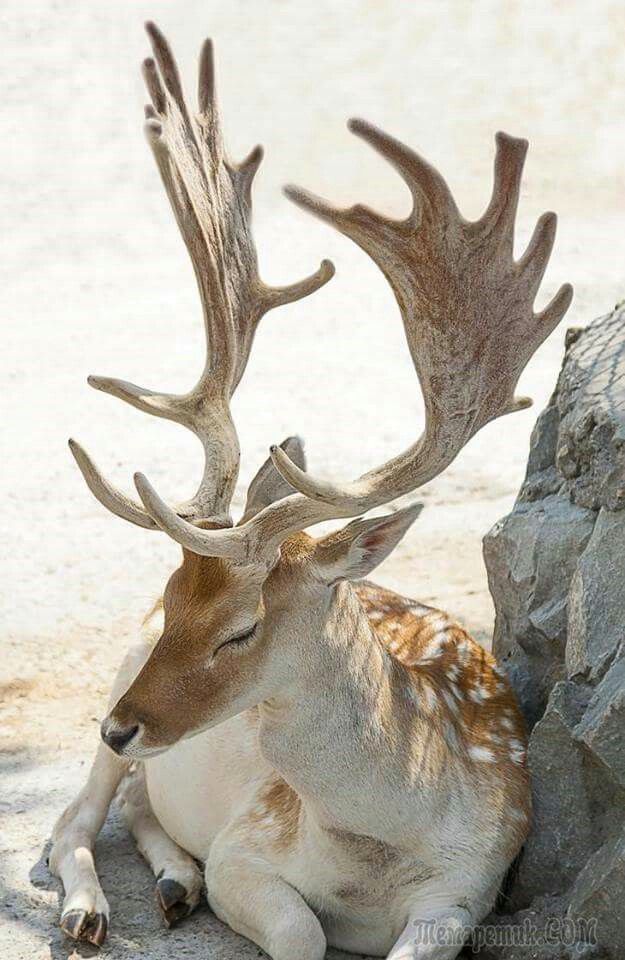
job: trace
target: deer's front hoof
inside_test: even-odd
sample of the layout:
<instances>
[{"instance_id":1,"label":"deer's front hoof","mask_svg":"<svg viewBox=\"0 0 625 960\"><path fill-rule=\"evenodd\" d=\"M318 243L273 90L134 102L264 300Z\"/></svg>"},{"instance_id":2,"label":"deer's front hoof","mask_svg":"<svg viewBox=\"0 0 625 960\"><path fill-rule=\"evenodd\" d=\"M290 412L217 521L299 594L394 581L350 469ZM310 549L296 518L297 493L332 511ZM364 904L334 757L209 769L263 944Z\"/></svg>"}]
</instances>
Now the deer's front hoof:
<instances>
[{"instance_id":1,"label":"deer's front hoof","mask_svg":"<svg viewBox=\"0 0 625 960\"><path fill-rule=\"evenodd\" d=\"M60 922L61 929L72 939L85 941L99 947L104 943L108 929L108 916L104 913L90 913L84 910L76 909L71 909L62 915Z\"/></svg>"},{"instance_id":2,"label":"deer's front hoof","mask_svg":"<svg viewBox=\"0 0 625 960\"><path fill-rule=\"evenodd\" d=\"M189 892L183 884L174 879L163 876L157 882L156 890L157 900L167 927L172 928L191 913L197 904L200 894L195 890Z\"/></svg>"}]
</instances>

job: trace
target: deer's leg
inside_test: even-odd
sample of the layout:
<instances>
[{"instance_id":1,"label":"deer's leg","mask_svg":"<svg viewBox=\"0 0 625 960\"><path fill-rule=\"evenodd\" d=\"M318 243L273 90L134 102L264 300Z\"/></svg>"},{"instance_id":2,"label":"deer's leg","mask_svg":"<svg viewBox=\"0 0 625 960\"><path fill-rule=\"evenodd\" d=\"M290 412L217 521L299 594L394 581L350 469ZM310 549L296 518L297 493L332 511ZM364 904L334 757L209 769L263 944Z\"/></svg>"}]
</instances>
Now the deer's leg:
<instances>
[{"instance_id":1,"label":"deer's leg","mask_svg":"<svg viewBox=\"0 0 625 960\"><path fill-rule=\"evenodd\" d=\"M257 944L274 960L324 960L327 945L325 935L318 919L297 891L270 869L271 865L261 856L255 856L253 850L247 854L240 842L230 841L223 833L213 842L206 867L206 880L208 901L215 914L235 931Z\"/></svg>"},{"instance_id":2,"label":"deer's leg","mask_svg":"<svg viewBox=\"0 0 625 960\"><path fill-rule=\"evenodd\" d=\"M102 744L98 749L85 786L59 819L53 830L49 864L51 871L61 879L65 892L60 923L62 930L75 939L86 940L98 946L103 943L108 929L109 907L100 885L95 866L93 851L95 840L106 818L110 803L129 764Z\"/></svg>"},{"instance_id":3,"label":"deer's leg","mask_svg":"<svg viewBox=\"0 0 625 960\"><path fill-rule=\"evenodd\" d=\"M54 827L49 862L51 871L61 879L65 893L60 924L62 929L71 937L78 940L86 940L98 946L102 944L106 936L109 919L109 907L97 876L93 851L96 838L106 818L110 804L123 777L129 768L129 761L119 756L100 743L85 786L64 812ZM109 705L112 706L128 687L147 658L152 644L146 639L133 646L126 656L115 679Z\"/></svg>"},{"instance_id":4,"label":"deer's leg","mask_svg":"<svg viewBox=\"0 0 625 960\"><path fill-rule=\"evenodd\" d=\"M387 960L454 960L461 951L468 932L474 921L469 910L456 905L445 907L429 908L426 903L411 911L407 925L388 955Z\"/></svg>"},{"instance_id":5,"label":"deer's leg","mask_svg":"<svg viewBox=\"0 0 625 960\"><path fill-rule=\"evenodd\" d=\"M164 830L156 818L151 808L147 792L143 765L139 767L125 778L119 793L121 809L127 824L136 841L139 850L150 866L157 879L156 893L158 903L168 927L172 926L188 915L198 904L202 887L202 874L193 858L176 844Z\"/></svg>"}]
</instances>

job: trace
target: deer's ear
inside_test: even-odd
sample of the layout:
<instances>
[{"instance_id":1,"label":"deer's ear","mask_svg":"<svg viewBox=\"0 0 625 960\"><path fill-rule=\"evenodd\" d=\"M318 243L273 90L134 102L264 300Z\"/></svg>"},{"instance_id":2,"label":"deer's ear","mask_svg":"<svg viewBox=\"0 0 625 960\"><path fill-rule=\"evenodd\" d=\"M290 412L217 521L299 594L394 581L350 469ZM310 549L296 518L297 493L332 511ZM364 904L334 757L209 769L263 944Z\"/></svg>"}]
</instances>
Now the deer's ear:
<instances>
[{"instance_id":1,"label":"deer's ear","mask_svg":"<svg viewBox=\"0 0 625 960\"><path fill-rule=\"evenodd\" d=\"M272 461L269 457L260 468L250 484L248 489L245 510L239 524L249 520L268 505L296 492L292 486L281 475L274 466ZM287 437L279 446L302 470L306 470L306 460L303 441L299 436Z\"/></svg>"},{"instance_id":2,"label":"deer's ear","mask_svg":"<svg viewBox=\"0 0 625 960\"><path fill-rule=\"evenodd\" d=\"M342 529L328 535L317 542L314 557L317 569L324 581L332 583L342 579L358 579L366 576L389 555L421 512L423 504L417 503L389 515L371 519L359 519L352 522Z\"/></svg>"}]
</instances>

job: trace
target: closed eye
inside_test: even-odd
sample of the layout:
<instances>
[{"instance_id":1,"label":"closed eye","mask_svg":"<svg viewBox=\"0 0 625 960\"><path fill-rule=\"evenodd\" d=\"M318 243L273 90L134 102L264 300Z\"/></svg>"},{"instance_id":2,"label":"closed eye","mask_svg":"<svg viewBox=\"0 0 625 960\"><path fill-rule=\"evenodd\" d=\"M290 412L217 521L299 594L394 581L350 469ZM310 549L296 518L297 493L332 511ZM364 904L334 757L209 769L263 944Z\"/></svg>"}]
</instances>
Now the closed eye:
<instances>
[{"instance_id":1,"label":"closed eye","mask_svg":"<svg viewBox=\"0 0 625 960\"><path fill-rule=\"evenodd\" d=\"M252 640L255 636L258 624L254 624L254 626L246 631L230 638L219 645L214 652L213 656L226 647L244 646Z\"/></svg>"}]
</instances>

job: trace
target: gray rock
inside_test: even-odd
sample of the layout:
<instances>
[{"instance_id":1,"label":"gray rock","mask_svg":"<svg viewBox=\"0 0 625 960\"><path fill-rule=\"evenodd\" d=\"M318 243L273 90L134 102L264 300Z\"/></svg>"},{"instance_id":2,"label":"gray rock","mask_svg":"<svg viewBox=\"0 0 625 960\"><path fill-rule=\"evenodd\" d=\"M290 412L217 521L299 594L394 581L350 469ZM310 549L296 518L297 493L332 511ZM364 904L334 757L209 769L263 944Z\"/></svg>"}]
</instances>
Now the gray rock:
<instances>
[{"instance_id":1,"label":"gray rock","mask_svg":"<svg viewBox=\"0 0 625 960\"><path fill-rule=\"evenodd\" d=\"M601 509L593 533L572 579L569 598L568 634L566 648L566 664L568 676L593 674L599 677L625 640L625 511L611 512Z\"/></svg>"},{"instance_id":2,"label":"gray rock","mask_svg":"<svg viewBox=\"0 0 625 960\"><path fill-rule=\"evenodd\" d=\"M518 503L513 512L490 531L484 542L484 553L491 593L495 602L496 616L493 650L498 660L506 669L519 698L530 727L542 713L553 685L565 676L564 664L566 639L568 590L580 556L592 534L595 517L593 512L570 503L568 499L549 494L545 499L531 503Z\"/></svg>"},{"instance_id":3,"label":"gray rock","mask_svg":"<svg viewBox=\"0 0 625 960\"><path fill-rule=\"evenodd\" d=\"M567 337L567 351L564 364L553 395L546 410L540 416L532 435L527 474L519 495L520 500L533 501L556 491L581 506L595 510L603 508L613 511L625 508L625 353L623 346L625 323L625 305L620 305L610 314L598 320L572 337Z\"/></svg>"},{"instance_id":4,"label":"gray rock","mask_svg":"<svg viewBox=\"0 0 625 960\"><path fill-rule=\"evenodd\" d=\"M556 467L556 455L560 424L560 414L556 401L556 392L545 410L540 415L532 432L526 476L519 494L519 500L531 502L559 492L564 484L564 479Z\"/></svg>"},{"instance_id":5,"label":"gray rock","mask_svg":"<svg viewBox=\"0 0 625 960\"><path fill-rule=\"evenodd\" d=\"M609 957L620 960L625 956L625 831L614 840L607 843L598 850L580 873L571 894L568 916L574 920L596 921L596 939L606 950Z\"/></svg>"},{"instance_id":6,"label":"gray rock","mask_svg":"<svg viewBox=\"0 0 625 960\"><path fill-rule=\"evenodd\" d=\"M519 911L512 916L491 915L477 929L473 941L474 953L477 946L479 960L610 960L610 955L596 942L584 942L587 926L584 920L580 923L566 916L567 904L562 898L550 897L537 897L530 908Z\"/></svg>"},{"instance_id":7,"label":"gray rock","mask_svg":"<svg viewBox=\"0 0 625 960\"><path fill-rule=\"evenodd\" d=\"M496 913L491 922L512 934L525 920L546 931L552 920L597 920L596 943L588 927L575 929L574 941L489 945L478 955L485 960L623 960L625 952L625 509L625 304L584 330L569 331L565 361L553 395L533 430L527 473L513 511L493 528L485 539L484 554L496 611L494 653L507 670L532 730L528 754L533 788L535 825L508 883L505 917Z\"/></svg>"},{"instance_id":8,"label":"gray rock","mask_svg":"<svg viewBox=\"0 0 625 960\"><path fill-rule=\"evenodd\" d=\"M611 776L621 787L625 788L625 659L619 659L612 667L597 687L585 713L575 730L576 737L585 743L589 750L605 765Z\"/></svg>"},{"instance_id":9,"label":"gray rock","mask_svg":"<svg viewBox=\"0 0 625 960\"><path fill-rule=\"evenodd\" d=\"M551 400L539 418L533 432L526 477L519 494L519 500L532 501L557 492L579 505L595 510L602 508L615 511L625 507L625 355L623 348L625 321L625 304L621 304L613 312L567 338L567 350L564 364Z\"/></svg>"},{"instance_id":10,"label":"gray rock","mask_svg":"<svg viewBox=\"0 0 625 960\"><path fill-rule=\"evenodd\" d=\"M528 751L528 760L532 781L533 803L533 827L520 860L516 881L510 894L510 902L513 907L526 908L536 895L561 895L567 890L596 847L591 800L587 792L583 748L574 734L590 698L590 689L565 680L555 686L543 717L534 728Z\"/></svg>"},{"instance_id":11,"label":"gray rock","mask_svg":"<svg viewBox=\"0 0 625 960\"><path fill-rule=\"evenodd\" d=\"M555 400L560 416L559 432L555 459L558 470L565 479L564 490L575 503L593 509L605 508L613 511L625 508L625 351L623 347L623 333L625 326L625 306L621 305L610 314L593 323L571 345L556 389Z\"/></svg>"}]
</instances>

